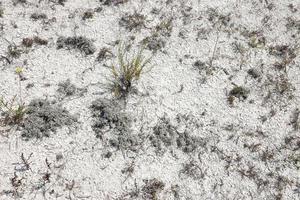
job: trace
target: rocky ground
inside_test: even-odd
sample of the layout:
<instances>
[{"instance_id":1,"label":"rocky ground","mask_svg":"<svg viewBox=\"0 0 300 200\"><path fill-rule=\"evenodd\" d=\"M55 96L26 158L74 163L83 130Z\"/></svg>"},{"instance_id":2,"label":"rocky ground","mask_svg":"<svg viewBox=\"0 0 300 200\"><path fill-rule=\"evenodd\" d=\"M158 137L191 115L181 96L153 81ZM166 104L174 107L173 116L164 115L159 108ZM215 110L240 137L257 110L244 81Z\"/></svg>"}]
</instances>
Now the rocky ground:
<instances>
[{"instance_id":1,"label":"rocky ground","mask_svg":"<svg viewBox=\"0 0 300 200\"><path fill-rule=\"evenodd\" d=\"M151 200L249 199L258 200L295 200L300 199L300 3L294 0L147 0L0 0L0 200L23 199ZM135 71L124 75L120 69L125 65L136 66Z\"/></svg>"}]
</instances>

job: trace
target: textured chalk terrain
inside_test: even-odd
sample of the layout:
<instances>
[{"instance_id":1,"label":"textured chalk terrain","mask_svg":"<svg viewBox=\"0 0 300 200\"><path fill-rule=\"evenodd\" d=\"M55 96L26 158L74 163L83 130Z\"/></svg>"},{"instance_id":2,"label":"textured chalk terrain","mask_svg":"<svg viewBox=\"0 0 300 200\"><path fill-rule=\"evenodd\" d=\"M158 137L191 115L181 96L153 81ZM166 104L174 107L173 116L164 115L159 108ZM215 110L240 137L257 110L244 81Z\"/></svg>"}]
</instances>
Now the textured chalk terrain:
<instances>
[{"instance_id":1,"label":"textured chalk terrain","mask_svg":"<svg viewBox=\"0 0 300 200\"><path fill-rule=\"evenodd\" d=\"M16 105L23 103L27 112L19 123L4 123L5 110L0 112L0 200L28 199L147 200L253 199L296 200L300 197L300 2L295 0L100 0L0 0L0 97ZM118 63L118 48L125 43L128 55L132 55L144 46L143 56L151 59L139 79L133 83L131 92L125 97L117 98L109 89L112 74L109 66Z\"/></svg>"}]
</instances>

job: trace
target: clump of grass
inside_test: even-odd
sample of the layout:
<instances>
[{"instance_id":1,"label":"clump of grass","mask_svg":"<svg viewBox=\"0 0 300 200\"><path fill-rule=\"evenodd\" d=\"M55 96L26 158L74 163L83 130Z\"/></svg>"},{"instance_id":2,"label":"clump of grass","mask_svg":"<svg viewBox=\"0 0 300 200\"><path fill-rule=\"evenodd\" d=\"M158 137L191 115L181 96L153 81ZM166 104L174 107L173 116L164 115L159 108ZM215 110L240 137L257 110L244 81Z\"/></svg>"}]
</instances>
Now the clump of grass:
<instances>
[{"instance_id":1,"label":"clump of grass","mask_svg":"<svg viewBox=\"0 0 300 200\"><path fill-rule=\"evenodd\" d=\"M0 122L4 124L5 125L17 124L21 122L26 112L26 108L25 108L24 104L17 104L16 101L16 96L14 96L11 101L7 101L2 97L0 97L0 114L1 112Z\"/></svg>"},{"instance_id":2,"label":"clump of grass","mask_svg":"<svg viewBox=\"0 0 300 200\"><path fill-rule=\"evenodd\" d=\"M22 96L22 92L21 81L23 77L22 72L23 72L23 68L19 67L17 67L15 71L15 72L18 76L19 82L19 102L17 102L16 97L17 99L17 95L14 96L10 101L6 101L3 97L0 97L0 122L4 124L5 125L19 124L23 119L27 111L27 110L24 103L23 104Z\"/></svg>"},{"instance_id":3,"label":"clump of grass","mask_svg":"<svg viewBox=\"0 0 300 200\"><path fill-rule=\"evenodd\" d=\"M138 80L139 80L141 75L144 71L145 67L149 64L150 60L150 58L145 58L143 55L143 48L141 48L137 54L132 57L133 58L128 59L127 56L126 48L125 48L121 46L119 49L118 54L118 64L116 65L111 66L111 70L112 76L113 79L111 85L110 83L110 87L115 96L120 98L125 97L126 97L129 92L131 91L133 83Z\"/></svg>"}]
</instances>

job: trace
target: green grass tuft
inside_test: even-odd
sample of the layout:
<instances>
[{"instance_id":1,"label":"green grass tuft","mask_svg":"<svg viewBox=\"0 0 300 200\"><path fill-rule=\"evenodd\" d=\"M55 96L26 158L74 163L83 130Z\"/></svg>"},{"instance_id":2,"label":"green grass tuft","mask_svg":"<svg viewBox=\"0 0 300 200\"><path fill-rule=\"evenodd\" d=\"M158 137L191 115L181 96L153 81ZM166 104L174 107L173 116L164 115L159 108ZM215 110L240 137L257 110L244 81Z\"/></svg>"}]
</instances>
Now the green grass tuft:
<instances>
[{"instance_id":1,"label":"green grass tuft","mask_svg":"<svg viewBox=\"0 0 300 200\"><path fill-rule=\"evenodd\" d=\"M145 58L143 55L143 48L140 49L137 54L133 55L129 60L127 56L126 48L120 46L118 53L118 64L116 65L112 65L110 69L111 69L112 78L113 78L112 82L110 85L110 87L115 96L119 98L126 97L130 91L134 82L140 79L141 74L145 71L145 67L149 64L150 60L150 58Z\"/></svg>"}]
</instances>

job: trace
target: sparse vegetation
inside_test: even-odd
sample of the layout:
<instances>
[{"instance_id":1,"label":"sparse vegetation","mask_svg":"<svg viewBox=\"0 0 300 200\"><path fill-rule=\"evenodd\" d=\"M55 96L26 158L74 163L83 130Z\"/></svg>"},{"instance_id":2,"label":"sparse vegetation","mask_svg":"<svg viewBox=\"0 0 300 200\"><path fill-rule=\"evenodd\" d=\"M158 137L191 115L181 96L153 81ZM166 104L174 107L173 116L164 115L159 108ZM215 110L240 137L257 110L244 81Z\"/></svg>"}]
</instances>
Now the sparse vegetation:
<instances>
[{"instance_id":1,"label":"sparse vegetation","mask_svg":"<svg viewBox=\"0 0 300 200\"><path fill-rule=\"evenodd\" d=\"M300 126L300 111L297 107L297 110L296 108L292 114L291 120L290 123L293 127L293 128L295 131L299 130Z\"/></svg>"},{"instance_id":2,"label":"sparse vegetation","mask_svg":"<svg viewBox=\"0 0 300 200\"><path fill-rule=\"evenodd\" d=\"M122 4L123 4L129 1L130 0L100 0L98 1L104 4L102 5L112 6L110 5L116 6Z\"/></svg>"},{"instance_id":3,"label":"sparse vegetation","mask_svg":"<svg viewBox=\"0 0 300 200\"><path fill-rule=\"evenodd\" d=\"M136 151L139 144L139 137L131 132L130 128L132 120L128 115L124 112L120 103L114 100L102 99L98 99L92 103L90 108L92 113L93 121L92 128L96 135L96 137L101 139L102 141L106 141L112 147L118 150L126 151L128 150L132 151Z\"/></svg>"},{"instance_id":4,"label":"sparse vegetation","mask_svg":"<svg viewBox=\"0 0 300 200\"><path fill-rule=\"evenodd\" d=\"M24 46L29 48L32 47L34 40L30 38L23 38L22 42L22 46L23 44Z\"/></svg>"},{"instance_id":5,"label":"sparse vegetation","mask_svg":"<svg viewBox=\"0 0 300 200\"><path fill-rule=\"evenodd\" d=\"M230 90L228 98L229 105L230 104L232 105L235 98L240 99L238 100L243 100L247 99L249 94L249 90L241 86L236 86L231 90Z\"/></svg>"},{"instance_id":6,"label":"sparse vegetation","mask_svg":"<svg viewBox=\"0 0 300 200\"><path fill-rule=\"evenodd\" d=\"M21 128L22 126L22 137L26 140L33 139L31 138L41 139L44 137L50 137L50 133L55 133L58 128L65 126L69 126L76 122L76 118L70 115L68 111L55 103L40 99L36 99L31 101L27 108L27 114L26 118L22 123Z\"/></svg>"},{"instance_id":7,"label":"sparse vegetation","mask_svg":"<svg viewBox=\"0 0 300 200\"><path fill-rule=\"evenodd\" d=\"M289 199L294 200L300 197L299 171L300 167L300 89L299 78L300 34L299 5L290 0L225 1L173 0L150 1L116 0L0 0L0 200L39 199L56 200L65 199L164 200L233 199L278 200Z\"/></svg>"},{"instance_id":8,"label":"sparse vegetation","mask_svg":"<svg viewBox=\"0 0 300 200\"><path fill-rule=\"evenodd\" d=\"M0 5L0 18L2 18L4 14L4 10L1 5L1 2Z\"/></svg>"},{"instance_id":9,"label":"sparse vegetation","mask_svg":"<svg viewBox=\"0 0 300 200\"><path fill-rule=\"evenodd\" d=\"M27 2L27 0L12 0L14 5L22 4L26 4Z\"/></svg>"},{"instance_id":10,"label":"sparse vegetation","mask_svg":"<svg viewBox=\"0 0 300 200\"><path fill-rule=\"evenodd\" d=\"M253 48L263 48L265 46L266 42L266 40L262 33L258 32L254 32L250 34L249 44L248 42L248 44Z\"/></svg>"},{"instance_id":11,"label":"sparse vegetation","mask_svg":"<svg viewBox=\"0 0 300 200\"><path fill-rule=\"evenodd\" d=\"M82 19L84 20L91 19L94 17L94 11L90 9L88 10L83 13Z\"/></svg>"},{"instance_id":12,"label":"sparse vegetation","mask_svg":"<svg viewBox=\"0 0 300 200\"><path fill-rule=\"evenodd\" d=\"M101 62L105 60L113 57L113 55L111 51L107 48L103 47L104 48L101 48L98 54L97 59L98 62Z\"/></svg>"},{"instance_id":13,"label":"sparse vegetation","mask_svg":"<svg viewBox=\"0 0 300 200\"><path fill-rule=\"evenodd\" d=\"M2 97L0 97L0 115L1 113L0 120L1 118L0 122L5 125L17 124L21 122L23 119L26 112L26 107L22 104L16 104L16 95L12 100L8 101L4 100L4 98Z\"/></svg>"},{"instance_id":14,"label":"sparse vegetation","mask_svg":"<svg viewBox=\"0 0 300 200\"><path fill-rule=\"evenodd\" d=\"M77 88L74 84L71 83L70 79L68 79L64 81L59 83L58 86L57 92L63 97L66 97L71 96L77 94L83 94L86 90L81 88Z\"/></svg>"},{"instance_id":15,"label":"sparse vegetation","mask_svg":"<svg viewBox=\"0 0 300 200\"><path fill-rule=\"evenodd\" d=\"M151 35L143 39L141 43L148 49L154 52L155 53L160 50L164 48L166 45L166 38L170 37L173 29L173 18L164 18L166 19L162 19L161 22L156 25L152 30L152 31Z\"/></svg>"},{"instance_id":16,"label":"sparse vegetation","mask_svg":"<svg viewBox=\"0 0 300 200\"><path fill-rule=\"evenodd\" d=\"M140 30L140 29L145 27L145 23L146 17L143 15L136 12L133 14L128 14L128 13L120 19L119 24L124 27L128 30L130 31L135 30Z\"/></svg>"},{"instance_id":17,"label":"sparse vegetation","mask_svg":"<svg viewBox=\"0 0 300 200\"><path fill-rule=\"evenodd\" d=\"M141 75L145 71L145 67L149 64L150 60L151 59L146 59L143 54L143 49L139 50L139 52L131 58L128 61L128 56L125 48L121 46L119 49L118 54L118 64L111 67L111 71L113 80L111 82L109 86L116 97L121 98L123 98L127 96L130 92L133 86L133 83L139 79Z\"/></svg>"},{"instance_id":18,"label":"sparse vegetation","mask_svg":"<svg viewBox=\"0 0 300 200\"><path fill-rule=\"evenodd\" d=\"M76 90L76 88L74 84L71 84L71 83L70 79L65 80L67 81L61 82L58 84L59 87L57 91L65 96L70 96L74 94L75 94Z\"/></svg>"},{"instance_id":19,"label":"sparse vegetation","mask_svg":"<svg viewBox=\"0 0 300 200\"><path fill-rule=\"evenodd\" d=\"M8 47L8 53L7 51L8 56L10 59L19 58L21 55L23 51L22 49L14 44L10 44Z\"/></svg>"},{"instance_id":20,"label":"sparse vegetation","mask_svg":"<svg viewBox=\"0 0 300 200\"><path fill-rule=\"evenodd\" d=\"M7 125L19 124L24 118L25 115L27 111L27 109L22 99L22 88L21 83L23 75L22 76L23 68L19 67L17 67L15 71L18 77L19 94L14 96L10 101L6 101L3 97L0 97L0 124Z\"/></svg>"},{"instance_id":21,"label":"sparse vegetation","mask_svg":"<svg viewBox=\"0 0 300 200\"><path fill-rule=\"evenodd\" d=\"M95 101L94 101L91 106L90 108L92 113L92 117L95 119L94 125L93 123L92 127L98 138L102 138L106 130L109 130L114 129L114 130L122 133L124 132L128 132L129 130L130 119L129 118L126 114L122 112L122 108L120 104L118 102L114 101L110 101L106 99L99 99Z\"/></svg>"},{"instance_id":22,"label":"sparse vegetation","mask_svg":"<svg viewBox=\"0 0 300 200\"><path fill-rule=\"evenodd\" d=\"M34 21L47 19L47 15L43 13L33 13L30 17L33 21L34 19Z\"/></svg>"},{"instance_id":23,"label":"sparse vegetation","mask_svg":"<svg viewBox=\"0 0 300 200\"><path fill-rule=\"evenodd\" d=\"M171 124L170 119L165 117L162 117L155 127L153 129L153 134L149 135L149 139L152 145L157 151L158 153L163 152L165 151L164 147L176 147L180 150L185 153L191 153L201 146L205 146L205 141L201 139L191 135L187 129L183 131L179 132L177 127ZM187 122L190 119L186 119L178 114L177 118L179 121L182 120Z\"/></svg>"},{"instance_id":24,"label":"sparse vegetation","mask_svg":"<svg viewBox=\"0 0 300 200\"><path fill-rule=\"evenodd\" d=\"M57 39L57 48L59 49L63 48L72 49L77 49L79 50L86 55L88 55L92 54L96 51L96 47L94 45L91 40L87 39L87 38L82 36L76 37L77 36L71 37L62 37L62 36Z\"/></svg>"},{"instance_id":25,"label":"sparse vegetation","mask_svg":"<svg viewBox=\"0 0 300 200\"><path fill-rule=\"evenodd\" d=\"M34 42L35 43L39 45L47 45L48 43L49 42L45 39L40 38L39 36L36 36L33 38Z\"/></svg>"}]
</instances>

